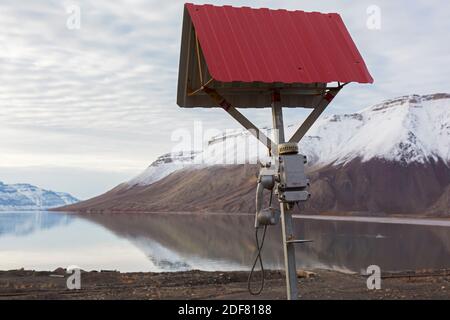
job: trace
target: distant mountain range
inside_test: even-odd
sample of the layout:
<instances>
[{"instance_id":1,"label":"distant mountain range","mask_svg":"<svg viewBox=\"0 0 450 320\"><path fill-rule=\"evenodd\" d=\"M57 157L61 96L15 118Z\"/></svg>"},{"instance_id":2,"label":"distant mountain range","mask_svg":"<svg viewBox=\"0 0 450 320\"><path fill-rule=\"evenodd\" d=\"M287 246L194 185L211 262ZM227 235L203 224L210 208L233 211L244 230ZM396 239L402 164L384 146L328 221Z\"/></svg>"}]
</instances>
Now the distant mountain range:
<instances>
[{"instance_id":1,"label":"distant mountain range","mask_svg":"<svg viewBox=\"0 0 450 320\"><path fill-rule=\"evenodd\" d=\"M67 193L50 191L28 184L5 184L0 181L0 211L35 210L42 210L73 204L79 201L79 200Z\"/></svg>"},{"instance_id":2,"label":"distant mountain range","mask_svg":"<svg viewBox=\"0 0 450 320\"><path fill-rule=\"evenodd\" d=\"M300 144L300 152L307 155L312 197L303 207L303 211L310 213L360 213L368 215L383 214L406 214L440 216L450 216L450 94L440 93L427 95L411 95L385 101L352 114L333 115L324 117L314 125ZM254 212L254 192L258 170L257 165L244 164L224 165L227 159L240 159L245 152L245 160L253 164L258 159L267 160L264 148L257 148L258 142L242 129L212 138L203 151L164 155L147 168L143 173L130 181L122 184L101 196L64 208L65 210L84 211L202 211ZM292 125L287 128L288 137L299 125Z\"/></svg>"}]
</instances>

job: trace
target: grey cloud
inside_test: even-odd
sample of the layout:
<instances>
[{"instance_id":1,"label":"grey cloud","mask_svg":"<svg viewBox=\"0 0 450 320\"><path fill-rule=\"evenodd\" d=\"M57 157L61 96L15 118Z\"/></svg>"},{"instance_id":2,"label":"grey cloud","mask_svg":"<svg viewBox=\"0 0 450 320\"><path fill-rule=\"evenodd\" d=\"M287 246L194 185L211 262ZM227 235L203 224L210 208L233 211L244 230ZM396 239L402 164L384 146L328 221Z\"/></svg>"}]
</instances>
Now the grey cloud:
<instances>
[{"instance_id":1,"label":"grey cloud","mask_svg":"<svg viewBox=\"0 0 450 320\"><path fill-rule=\"evenodd\" d=\"M105 164L114 170L126 167L136 171L144 167L161 153L171 150L170 133L180 127L192 130L194 120L202 120L205 127L222 129L237 127L221 110L196 110L180 109L175 105L177 74L183 1L31 1L15 1L3 0L0 4L0 113L0 153L9 157L0 158L0 166L11 166L12 159L18 158L20 165L31 165L35 162L48 166L56 166L67 159L72 159L74 165L98 167L100 161L112 160ZM327 112L351 112L383 99L405 94L450 91L448 86L450 45L446 39L450 24L448 17L450 6L449 1L317 1L207 1L212 3L307 10L311 11L340 12L375 78L375 85L350 85L341 93ZM372 4L379 5L382 11L382 28L379 32L366 29L366 8ZM81 30L66 29L66 5L78 3L81 7ZM267 110L243 111L261 125L271 124ZM288 110L290 121L298 121L306 116L305 110Z\"/></svg>"}]
</instances>

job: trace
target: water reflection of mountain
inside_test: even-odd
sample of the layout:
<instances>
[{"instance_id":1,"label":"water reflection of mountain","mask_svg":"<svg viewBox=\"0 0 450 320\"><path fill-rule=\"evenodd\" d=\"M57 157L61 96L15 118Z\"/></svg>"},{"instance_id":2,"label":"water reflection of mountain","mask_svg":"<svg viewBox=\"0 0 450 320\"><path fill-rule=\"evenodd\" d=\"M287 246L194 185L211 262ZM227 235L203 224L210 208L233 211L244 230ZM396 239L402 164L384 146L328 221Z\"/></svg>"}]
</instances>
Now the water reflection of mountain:
<instances>
[{"instance_id":1,"label":"water reflection of mountain","mask_svg":"<svg viewBox=\"0 0 450 320\"><path fill-rule=\"evenodd\" d=\"M238 269L242 269L251 264L254 254L254 248L253 217L246 215L214 215L158 214L147 215L143 214L83 214L82 217L100 224L111 230L120 236L128 238L146 253L153 260L159 251L166 257L168 253L154 247L162 246L173 253L172 262L184 258L192 268L193 261L204 262L208 262L210 269L214 264L217 268L228 269L232 266ZM282 261L282 252L278 242L273 240L278 239L278 228L267 235L264 256L268 266L275 267L281 266Z\"/></svg>"},{"instance_id":2,"label":"water reflection of mountain","mask_svg":"<svg viewBox=\"0 0 450 320\"><path fill-rule=\"evenodd\" d=\"M27 212L0 212L0 237L7 235L24 236L40 230L44 230L63 225L69 225L74 219L74 217L66 214L53 213L49 212L39 212L35 211Z\"/></svg>"},{"instance_id":3,"label":"water reflection of mountain","mask_svg":"<svg viewBox=\"0 0 450 320\"><path fill-rule=\"evenodd\" d=\"M314 243L300 246L297 251L298 266L312 268L319 267L360 272L372 264L376 264L386 271L420 269L450 268L450 228L446 227L335 221L301 220L295 219L295 233L304 238L313 239ZM176 262L201 260L205 259L230 263L239 266L250 266L254 255L254 245L253 217L245 215L222 215L150 214L89 214L82 217L103 225L117 234L132 241L153 259L158 255L154 248L155 243L167 249L177 256ZM270 228L267 236L263 254L266 265L271 268L282 268L283 262L280 240L280 231L279 227Z\"/></svg>"}]
</instances>

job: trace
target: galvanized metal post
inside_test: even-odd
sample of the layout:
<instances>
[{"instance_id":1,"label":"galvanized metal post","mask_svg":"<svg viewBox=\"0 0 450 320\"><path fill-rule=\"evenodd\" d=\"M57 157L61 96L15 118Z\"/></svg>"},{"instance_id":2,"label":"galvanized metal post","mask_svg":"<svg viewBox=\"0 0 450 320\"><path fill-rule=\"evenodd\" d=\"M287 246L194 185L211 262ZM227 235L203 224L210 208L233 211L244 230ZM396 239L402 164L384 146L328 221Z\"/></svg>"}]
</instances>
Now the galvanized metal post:
<instances>
[{"instance_id":1,"label":"galvanized metal post","mask_svg":"<svg viewBox=\"0 0 450 320\"><path fill-rule=\"evenodd\" d=\"M287 209L284 204L280 202L280 206L282 227L282 234L284 255L286 284L287 290L287 300L297 300L298 298L297 278L295 254L295 246L293 242L288 242L294 239L293 232L293 223L292 214ZM282 107L280 104L279 99L276 99L276 93L274 96L272 107L273 127L275 131L274 140L275 138L275 143L280 144L285 142L285 136L283 120ZM276 162L278 165L278 158Z\"/></svg>"},{"instance_id":2,"label":"galvanized metal post","mask_svg":"<svg viewBox=\"0 0 450 320\"><path fill-rule=\"evenodd\" d=\"M285 266L285 271L287 291L287 300L297 300L298 298L297 277L295 255L295 243L289 243L288 241L293 239L293 223L292 214L286 210L284 203L280 203L281 216L282 230L283 243Z\"/></svg>"},{"instance_id":3,"label":"galvanized metal post","mask_svg":"<svg viewBox=\"0 0 450 320\"><path fill-rule=\"evenodd\" d=\"M273 102L272 103L272 113L273 121L274 135L275 143L277 144L284 143L285 141L285 137L283 120L282 107L279 101L275 101Z\"/></svg>"}]
</instances>

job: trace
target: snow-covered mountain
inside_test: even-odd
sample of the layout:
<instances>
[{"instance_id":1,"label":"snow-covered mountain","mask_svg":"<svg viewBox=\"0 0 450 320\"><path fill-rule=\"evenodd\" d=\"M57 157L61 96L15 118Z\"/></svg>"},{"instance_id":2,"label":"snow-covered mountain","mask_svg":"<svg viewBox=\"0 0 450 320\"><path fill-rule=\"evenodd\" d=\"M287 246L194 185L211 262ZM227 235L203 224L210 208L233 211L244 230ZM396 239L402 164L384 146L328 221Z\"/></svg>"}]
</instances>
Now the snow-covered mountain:
<instances>
[{"instance_id":1,"label":"snow-covered mountain","mask_svg":"<svg viewBox=\"0 0 450 320\"><path fill-rule=\"evenodd\" d=\"M331 213L354 212L385 214L408 214L442 216L450 216L450 94L411 95L385 101L352 114L325 116L314 125L299 145L300 152L308 157L308 174L312 183L310 189L312 196L303 209L309 212L327 212ZM264 146L244 130L234 130L210 139L201 152L170 153L162 156L137 177L100 196L64 209L78 211L225 211L254 212L254 191L258 169L257 162L269 160ZM295 131L299 124L291 124L286 129L288 137Z\"/></svg>"},{"instance_id":2,"label":"snow-covered mountain","mask_svg":"<svg viewBox=\"0 0 450 320\"><path fill-rule=\"evenodd\" d=\"M159 180L176 171L187 167L188 166L192 165L193 161L195 157L198 152L189 151L187 152L171 153L165 154L161 156L148 167L145 171L128 182L129 185L149 185Z\"/></svg>"},{"instance_id":3,"label":"snow-covered mountain","mask_svg":"<svg viewBox=\"0 0 450 320\"><path fill-rule=\"evenodd\" d=\"M0 181L0 211L29 210L41 210L73 204L79 201L79 200L67 193L57 192L42 189L38 187L28 184L5 184Z\"/></svg>"},{"instance_id":4,"label":"snow-covered mountain","mask_svg":"<svg viewBox=\"0 0 450 320\"><path fill-rule=\"evenodd\" d=\"M450 94L433 94L423 96L413 95L396 98L368 107L357 113L326 116L317 121L300 143L300 152L307 156L309 166L342 165L357 159L366 162L372 159L381 159L403 164L422 163L440 160L450 166ZM148 167L142 174L128 182L129 186L137 185L149 185L178 170L194 165L208 165L257 163L258 160L265 161L269 160L265 147L245 130L234 130L225 134L214 137L208 141L207 146L202 152L181 152L163 155ZM299 125L289 125L286 129L287 136L292 135Z\"/></svg>"},{"instance_id":5,"label":"snow-covered mountain","mask_svg":"<svg viewBox=\"0 0 450 320\"><path fill-rule=\"evenodd\" d=\"M337 164L346 163L354 159L359 158L364 162L377 158L406 164L415 162L426 163L432 159L436 161L440 159L447 163L450 163L450 94L436 94L422 96L416 95L406 96L384 102L367 108L357 113L325 117L316 124L311 130L308 137L303 141L300 146L313 162L318 162L322 164Z\"/></svg>"}]
</instances>

